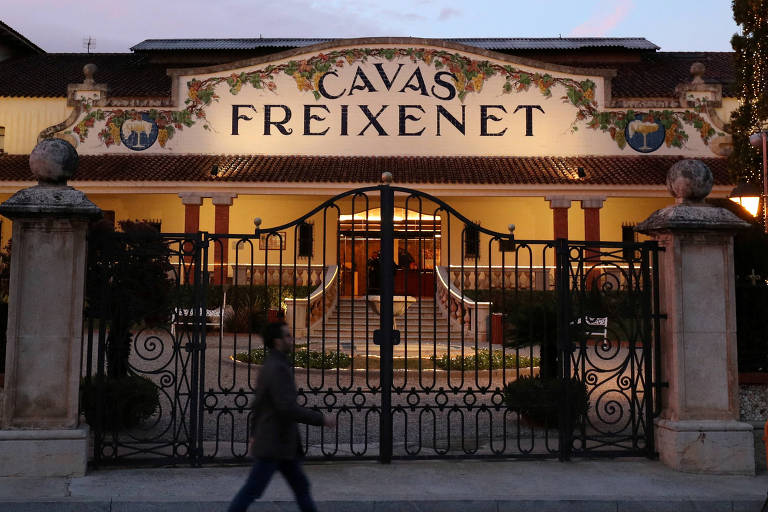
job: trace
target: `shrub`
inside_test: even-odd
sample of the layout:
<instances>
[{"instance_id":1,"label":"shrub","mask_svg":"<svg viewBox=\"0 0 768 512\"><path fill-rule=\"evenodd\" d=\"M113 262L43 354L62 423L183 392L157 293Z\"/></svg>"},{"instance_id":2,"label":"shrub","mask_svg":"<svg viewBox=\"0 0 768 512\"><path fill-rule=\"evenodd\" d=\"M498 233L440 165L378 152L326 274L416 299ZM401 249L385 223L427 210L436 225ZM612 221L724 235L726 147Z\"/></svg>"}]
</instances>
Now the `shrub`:
<instances>
[{"instance_id":1,"label":"shrub","mask_svg":"<svg viewBox=\"0 0 768 512\"><path fill-rule=\"evenodd\" d=\"M81 407L90 426L99 431L118 431L135 427L151 417L159 406L159 391L155 384L149 379L135 375L128 375L118 378L86 377L81 382L80 390L81 396Z\"/></svg>"},{"instance_id":2,"label":"shrub","mask_svg":"<svg viewBox=\"0 0 768 512\"><path fill-rule=\"evenodd\" d=\"M585 383L576 379L568 379L533 377L522 377L505 385L504 392L504 401L508 408L516 412L533 424L546 428L555 428L559 426L559 414L561 401L568 400L570 416L568 428L572 429L587 413L589 408L588 392Z\"/></svg>"},{"instance_id":3,"label":"shrub","mask_svg":"<svg viewBox=\"0 0 768 512\"><path fill-rule=\"evenodd\" d=\"M348 354L342 352L330 351L325 353L318 351L310 351L306 349L300 349L287 355L289 359L295 358L295 366L302 368L322 369L341 368L350 368L352 359ZM257 348L247 352L238 353L233 357L238 361L254 364L263 364L266 355L265 348Z\"/></svg>"},{"instance_id":4,"label":"shrub","mask_svg":"<svg viewBox=\"0 0 768 512\"><path fill-rule=\"evenodd\" d=\"M501 350L495 350L492 352L488 350L479 350L476 354L463 356L459 355L454 356L449 359L448 353L438 357L430 356L430 360L435 362L436 367L445 370L463 370L465 371L474 370L476 365L479 370L483 370L509 368L521 368L535 366L539 366L541 360L535 356L532 361L528 356L519 356L510 352L505 353Z\"/></svg>"}]
</instances>

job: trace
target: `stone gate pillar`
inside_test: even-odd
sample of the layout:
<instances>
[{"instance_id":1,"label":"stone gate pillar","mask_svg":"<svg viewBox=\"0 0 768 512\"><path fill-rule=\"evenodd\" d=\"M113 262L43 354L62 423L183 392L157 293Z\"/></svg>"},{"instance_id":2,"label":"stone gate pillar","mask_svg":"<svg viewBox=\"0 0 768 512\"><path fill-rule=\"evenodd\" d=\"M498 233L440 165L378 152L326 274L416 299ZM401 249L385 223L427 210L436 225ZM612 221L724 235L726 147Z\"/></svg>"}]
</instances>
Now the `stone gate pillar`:
<instances>
[{"instance_id":1,"label":"stone gate pillar","mask_svg":"<svg viewBox=\"0 0 768 512\"><path fill-rule=\"evenodd\" d=\"M699 160L685 160L672 165L667 176L667 187L676 199L676 204L657 211L635 228L654 237L664 249L660 256L660 280L661 312L668 316L662 323L661 351L662 357L661 380L669 384L662 392L662 413L655 423L657 448L662 462L679 471L730 474L755 474L755 464L752 425L739 421L736 336L735 285L733 255L733 232L748 225L726 209L710 206L703 201L711 190L713 180L710 169Z\"/></svg>"},{"instance_id":2,"label":"stone gate pillar","mask_svg":"<svg viewBox=\"0 0 768 512\"><path fill-rule=\"evenodd\" d=\"M45 139L39 143L30 155L30 168L39 181L38 185L18 192L0 206L0 213L13 220L13 226L8 321L5 393L0 423L0 476L63 476L84 474L87 460L88 426L79 424L78 403L86 255L86 232L88 220L101 212L83 193L66 185L66 181L77 169L78 155L69 143L59 139Z\"/></svg>"}]
</instances>

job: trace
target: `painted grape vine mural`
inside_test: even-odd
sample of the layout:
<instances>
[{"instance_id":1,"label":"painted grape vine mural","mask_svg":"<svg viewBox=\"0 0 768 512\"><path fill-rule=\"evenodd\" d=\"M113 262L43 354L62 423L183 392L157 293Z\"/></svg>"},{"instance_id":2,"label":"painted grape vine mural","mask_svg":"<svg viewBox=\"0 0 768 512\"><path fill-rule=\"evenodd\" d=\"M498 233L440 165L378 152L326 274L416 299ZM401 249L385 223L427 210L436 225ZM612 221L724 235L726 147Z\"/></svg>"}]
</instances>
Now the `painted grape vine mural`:
<instances>
[{"instance_id":1,"label":"painted grape vine mural","mask_svg":"<svg viewBox=\"0 0 768 512\"><path fill-rule=\"evenodd\" d=\"M158 142L162 148L180 131L201 122L204 129L210 129L206 116L206 108L221 98L215 91L219 85L226 84L230 94L237 96L244 86L271 91L277 91L276 77L283 75L292 77L299 91L311 92L316 100L320 99L319 80L325 73L373 59L393 60L406 59L451 72L459 100L463 102L467 95L482 91L488 79L498 76L503 77L502 94L509 94L527 91L535 87L546 98L551 98L554 90L563 90L562 101L575 107L576 114L570 130L577 131L582 123L589 129L607 133L621 150L626 146L625 129L628 123L636 118L637 113L632 110L622 111L599 111L595 97L595 83L590 80L579 81L546 73L531 73L507 64L499 64L484 60L475 60L463 55L443 50L419 48L358 48L336 50L318 54L304 60L295 60L250 71L208 78L204 80L193 79L188 82L184 110L102 110L84 102L84 115L71 131L84 143L97 120L106 124L98 133L98 138L105 146L120 145L120 130L123 122L129 119L138 120L145 114L158 125ZM664 144L669 147L682 148L689 138L687 127L694 129L706 145L716 133L715 128L701 115L702 107L695 107L684 111L652 110L642 113L642 121L660 122L666 129Z\"/></svg>"}]
</instances>

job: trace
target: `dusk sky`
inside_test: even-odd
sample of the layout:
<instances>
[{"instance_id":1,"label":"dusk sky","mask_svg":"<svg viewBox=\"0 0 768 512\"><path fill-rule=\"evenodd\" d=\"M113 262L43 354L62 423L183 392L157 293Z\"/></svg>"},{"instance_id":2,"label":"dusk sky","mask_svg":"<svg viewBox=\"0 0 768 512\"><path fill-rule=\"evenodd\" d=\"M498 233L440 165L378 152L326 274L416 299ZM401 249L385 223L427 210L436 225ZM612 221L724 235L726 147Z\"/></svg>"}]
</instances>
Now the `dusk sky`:
<instances>
[{"instance_id":1,"label":"dusk sky","mask_svg":"<svg viewBox=\"0 0 768 512\"><path fill-rule=\"evenodd\" d=\"M171 38L311 37L411 36L420 37L644 37L662 47L663 51L730 51L730 37L739 30L732 17L730 0L587 0L583 1L549 0L268 0L186 0L182 1L133 0L120 2L85 0L0 0L0 19L48 52L82 52L84 38L91 37L96 41L95 52L125 52L144 39Z\"/></svg>"}]
</instances>

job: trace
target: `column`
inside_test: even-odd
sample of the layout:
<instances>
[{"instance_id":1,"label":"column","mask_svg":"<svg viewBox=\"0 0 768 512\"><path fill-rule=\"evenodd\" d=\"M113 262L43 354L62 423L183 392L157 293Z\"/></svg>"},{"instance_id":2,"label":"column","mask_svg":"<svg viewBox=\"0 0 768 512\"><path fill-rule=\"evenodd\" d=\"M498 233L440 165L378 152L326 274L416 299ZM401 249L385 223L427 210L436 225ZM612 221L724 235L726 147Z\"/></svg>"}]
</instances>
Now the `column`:
<instances>
[{"instance_id":1,"label":"column","mask_svg":"<svg viewBox=\"0 0 768 512\"><path fill-rule=\"evenodd\" d=\"M185 216L184 233L195 233L199 231L200 208L202 204L203 196L201 193L193 192L190 193L187 192L178 194L185 208Z\"/></svg>"},{"instance_id":2,"label":"column","mask_svg":"<svg viewBox=\"0 0 768 512\"><path fill-rule=\"evenodd\" d=\"M199 232L200 214L200 209L203 199L203 195L198 192L185 192L178 194L185 208L185 217L184 232L192 234ZM186 240L182 247L185 254L184 259L184 268L182 272L182 281L186 283L191 284L195 282L195 270L193 264L195 248L194 243L190 240Z\"/></svg>"},{"instance_id":3,"label":"column","mask_svg":"<svg viewBox=\"0 0 768 512\"><path fill-rule=\"evenodd\" d=\"M100 210L81 192L65 185L76 169L78 157L74 147L60 139L43 139L30 154L30 168L39 181L38 185L18 192L0 206L0 213L13 220L13 244L9 296L5 396L0 423L0 476L75 476L85 474L88 449L88 426L79 423L78 402L80 375L81 340L86 262L86 233L89 220L100 215Z\"/></svg>"},{"instance_id":4,"label":"column","mask_svg":"<svg viewBox=\"0 0 768 512\"><path fill-rule=\"evenodd\" d=\"M571 205L571 199L564 196L548 196L544 198L550 203L550 207L553 212L553 230L554 234L553 238L568 238L568 212Z\"/></svg>"},{"instance_id":5,"label":"column","mask_svg":"<svg viewBox=\"0 0 768 512\"><path fill-rule=\"evenodd\" d=\"M739 422L738 378L736 344L735 286L733 254L733 232L748 225L726 209L708 206L704 201L712 186L712 174L706 165L696 160L684 160L670 167L667 178L668 187L676 199L676 204L655 212L636 229L655 238L665 250L660 253L660 292L662 311L667 316L662 322L661 350L662 356L661 380L668 383L662 394L663 410L655 422L656 445L662 462L679 471L726 474L755 474L754 443L751 424Z\"/></svg>"},{"instance_id":6,"label":"column","mask_svg":"<svg viewBox=\"0 0 768 512\"><path fill-rule=\"evenodd\" d=\"M581 206L584 212L584 217L585 241L599 242L601 240L600 229L600 210L605 202L605 197L590 197L581 199ZM601 274L601 270L593 267L600 265L600 248L585 249L585 258L591 267L587 272L586 279L586 286L589 290L595 285Z\"/></svg>"},{"instance_id":7,"label":"column","mask_svg":"<svg viewBox=\"0 0 768 512\"><path fill-rule=\"evenodd\" d=\"M229 234L229 228L230 208L233 204L233 200L238 194L216 194L212 195L212 200L215 210L215 215L214 230L216 234ZM228 263L229 239L223 238L216 241L214 245L214 259L213 280L214 284L220 285L226 283L228 274Z\"/></svg>"},{"instance_id":8,"label":"column","mask_svg":"<svg viewBox=\"0 0 768 512\"><path fill-rule=\"evenodd\" d=\"M568 239L568 215L572 200L568 197L562 196L548 196L544 198L550 203L553 214L553 238L557 239L561 238ZM550 275L549 270L545 268L541 273L541 277L535 277L535 286L540 290L553 289L556 278L554 272ZM556 262L552 260L544 264L552 265Z\"/></svg>"},{"instance_id":9,"label":"column","mask_svg":"<svg viewBox=\"0 0 768 512\"><path fill-rule=\"evenodd\" d=\"M605 197L593 197L581 199L581 206L584 211L585 233L585 241L600 241L600 210L605 202Z\"/></svg>"}]
</instances>

